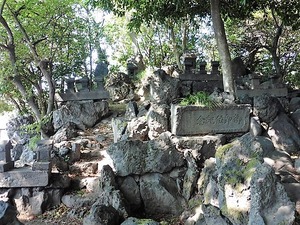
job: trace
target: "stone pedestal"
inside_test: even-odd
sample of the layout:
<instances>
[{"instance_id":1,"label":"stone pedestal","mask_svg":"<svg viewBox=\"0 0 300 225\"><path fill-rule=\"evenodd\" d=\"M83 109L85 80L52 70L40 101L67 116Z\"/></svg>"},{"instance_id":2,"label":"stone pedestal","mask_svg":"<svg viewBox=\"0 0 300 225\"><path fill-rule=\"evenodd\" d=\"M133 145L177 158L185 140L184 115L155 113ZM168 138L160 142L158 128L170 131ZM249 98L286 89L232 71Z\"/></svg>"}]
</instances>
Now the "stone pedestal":
<instances>
[{"instance_id":1,"label":"stone pedestal","mask_svg":"<svg viewBox=\"0 0 300 225\"><path fill-rule=\"evenodd\" d=\"M51 170L51 151L53 147L53 141L47 140L43 140L39 142L36 150L37 154L37 160L33 163L32 170L35 171L48 171L50 174Z\"/></svg>"}]
</instances>

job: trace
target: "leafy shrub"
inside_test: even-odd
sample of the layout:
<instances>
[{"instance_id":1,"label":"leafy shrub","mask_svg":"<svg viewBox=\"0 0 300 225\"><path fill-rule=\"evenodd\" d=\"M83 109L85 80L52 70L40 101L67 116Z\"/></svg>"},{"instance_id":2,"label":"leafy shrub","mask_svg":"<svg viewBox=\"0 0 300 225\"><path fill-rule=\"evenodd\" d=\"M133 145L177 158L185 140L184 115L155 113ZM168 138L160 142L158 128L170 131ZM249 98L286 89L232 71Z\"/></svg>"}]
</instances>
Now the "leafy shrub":
<instances>
[{"instance_id":1,"label":"leafy shrub","mask_svg":"<svg viewBox=\"0 0 300 225\"><path fill-rule=\"evenodd\" d=\"M194 94L192 94L184 98L180 101L179 105L183 106L192 105L200 106L204 107L215 108L220 106L222 104L212 99L211 98L208 93L204 92L205 91L201 91Z\"/></svg>"}]
</instances>

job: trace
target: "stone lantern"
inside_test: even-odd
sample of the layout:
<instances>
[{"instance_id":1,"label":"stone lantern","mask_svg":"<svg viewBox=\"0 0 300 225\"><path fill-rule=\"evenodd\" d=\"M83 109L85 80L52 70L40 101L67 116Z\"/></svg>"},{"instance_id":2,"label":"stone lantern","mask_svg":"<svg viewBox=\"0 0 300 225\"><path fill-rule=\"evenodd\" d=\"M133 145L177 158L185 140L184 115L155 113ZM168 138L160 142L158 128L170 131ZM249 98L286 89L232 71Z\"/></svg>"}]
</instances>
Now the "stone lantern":
<instances>
[{"instance_id":1,"label":"stone lantern","mask_svg":"<svg viewBox=\"0 0 300 225\"><path fill-rule=\"evenodd\" d=\"M211 73L213 75L219 75L220 73L219 68L220 64L219 61L211 61L212 70Z\"/></svg>"}]
</instances>

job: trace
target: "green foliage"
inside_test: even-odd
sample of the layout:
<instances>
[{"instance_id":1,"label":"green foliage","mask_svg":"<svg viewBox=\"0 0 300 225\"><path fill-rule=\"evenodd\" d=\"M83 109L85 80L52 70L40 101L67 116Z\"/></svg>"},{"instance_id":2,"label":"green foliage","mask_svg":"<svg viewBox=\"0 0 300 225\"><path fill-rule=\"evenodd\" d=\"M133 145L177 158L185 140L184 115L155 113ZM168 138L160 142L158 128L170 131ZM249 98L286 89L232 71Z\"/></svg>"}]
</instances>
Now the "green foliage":
<instances>
[{"instance_id":1,"label":"green foliage","mask_svg":"<svg viewBox=\"0 0 300 225\"><path fill-rule=\"evenodd\" d=\"M0 100L0 114L5 113L3 112L8 112L13 111L13 109L12 105L9 104L2 100Z\"/></svg>"},{"instance_id":2,"label":"green foliage","mask_svg":"<svg viewBox=\"0 0 300 225\"><path fill-rule=\"evenodd\" d=\"M183 106L194 105L203 107L207 107L211 109L213 109L220 106L221 104L215 101L210 98L209 94L203 91L201 91L194 94L192 94L184 98L180 101L179 105Z\"/></svg>"},{"instance_id":3,"label":"green foliage","mask_svg":"<svg viewBox=\"0 0 300 225\"><path fill-rule=\"evenodd\" d=\"M41 140L41 136L40 135L36 135L32 137L31 137L29 141L28 146L30 150L34 151L37 147L38 142Z\"/></svg>"}]
</instances>

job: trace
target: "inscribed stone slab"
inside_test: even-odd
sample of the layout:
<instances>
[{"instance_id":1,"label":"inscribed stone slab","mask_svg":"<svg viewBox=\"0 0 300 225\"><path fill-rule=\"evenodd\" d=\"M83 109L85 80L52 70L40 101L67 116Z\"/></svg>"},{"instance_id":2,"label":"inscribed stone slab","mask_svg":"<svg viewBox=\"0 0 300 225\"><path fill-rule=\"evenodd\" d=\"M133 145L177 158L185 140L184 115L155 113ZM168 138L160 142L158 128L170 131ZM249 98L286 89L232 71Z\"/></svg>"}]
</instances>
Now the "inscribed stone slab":
<instances>
[{"instance_id":1,"label":"inscribed stone slab","mask_svg":"<svg viewBox=\"0 0 300 225\"><path fill-rule=\"evenodd\" d=\"M226 105L212 109L206 107L192 106L185 106L171 105L171 130L173 134L180 136L195 135L199 134L216 133L223 133L246 132L249 130L250 118L250 105Z\"/></svg>"}]
</instances>

